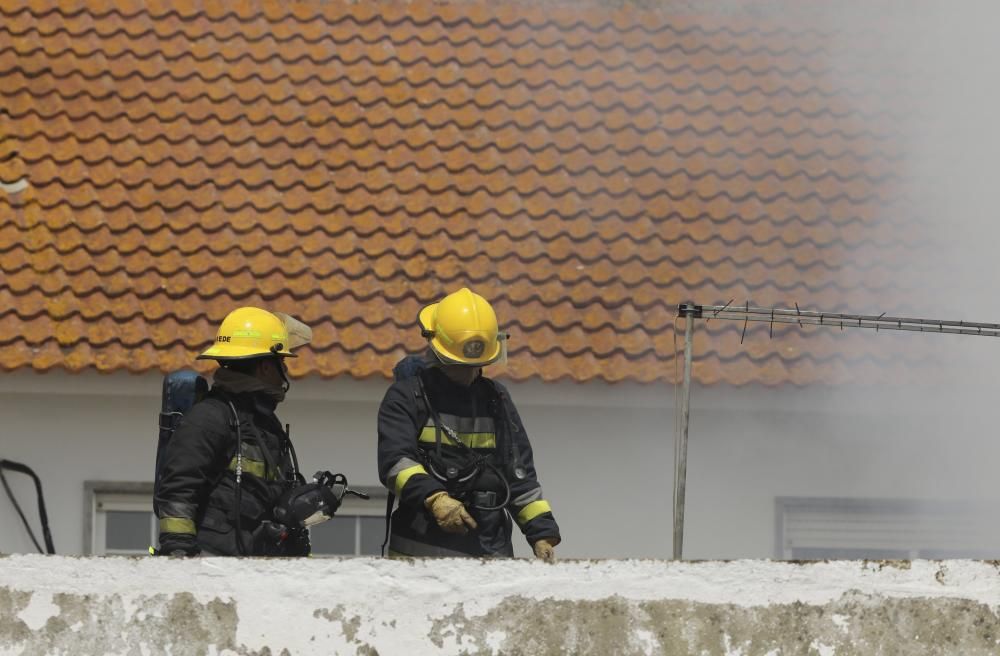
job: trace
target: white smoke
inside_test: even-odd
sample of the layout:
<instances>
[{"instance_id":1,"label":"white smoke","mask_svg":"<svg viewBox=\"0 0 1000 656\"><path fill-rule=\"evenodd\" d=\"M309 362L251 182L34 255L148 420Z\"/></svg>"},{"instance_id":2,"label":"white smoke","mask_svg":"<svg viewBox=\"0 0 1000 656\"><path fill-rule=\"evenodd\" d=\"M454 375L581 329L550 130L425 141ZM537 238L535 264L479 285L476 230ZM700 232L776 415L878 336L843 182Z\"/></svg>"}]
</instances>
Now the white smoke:
<instances>
[{"instance_id":1,"label":"white smoke","mask_svg":"<svg viewBox=\"0 0 1000 656\"><path fill-rule=\"evenodd\" d=\"M941 508L954 509L962 535L948 535L942 552L1000 558L1000 533L993 509L1000 501L1000 427L995 409L1000 403L1000 338L884 332L849 337L848 350L862 340L884 374L878 382L866 378L873 369L845 353L848 384L737 392L710 402L711 390L696 390L692 415L687 518L694 557L739 557L767 555L757 546L769 540L757 519L775 497L906 501L927 519L911 534L947 533ZM838 308L810 308L940 319L1000 323L1000 40L1000 2L932 2L803 3L795 18L834 38L821 44L838 87L859 97L858 116L873 116L869 132L893 134L895 202L885 204L876 226L885 254L859 247L844 264L871 272L870 287L858 286L856 275L844 278ZM757 332L744 347L757 357L809 348L809 341L782 329L771 340ZM867 60L857 55L858 33L876 35ZM897 282L900 296L870 292L887 282ZM932 553L914 539L911 556ZM707 350L710 337L702 332L695 352ZM869 86L882 75L884 90ZM807 327L800 332L830 330Z\"/></svg>"}]
</instances>

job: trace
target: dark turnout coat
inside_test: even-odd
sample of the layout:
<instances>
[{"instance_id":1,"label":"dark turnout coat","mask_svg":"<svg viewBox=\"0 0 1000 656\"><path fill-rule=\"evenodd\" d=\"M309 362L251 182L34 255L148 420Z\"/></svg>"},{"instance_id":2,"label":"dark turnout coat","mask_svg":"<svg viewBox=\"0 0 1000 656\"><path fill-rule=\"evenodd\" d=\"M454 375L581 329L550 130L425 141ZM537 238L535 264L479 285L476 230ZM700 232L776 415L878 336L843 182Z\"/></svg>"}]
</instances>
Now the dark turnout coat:
<instances>
[{"instance_id":1,"label":"dark turnout coat","mask_svg":"<svg viewBox=\"0 0 1000 656\"><path fill-rule=\"evenodd\" d=\"M512 556L512 523L516 523L531 544L543 537L559 537L559 529L536 475L531 446L522 422L504 386L481 376L469 387L453 383L440 369L430 368L394 383L386 393L378 413L378 463L381 482L400 500L391 520L390 551L411 556ZM462 536L443 532L423 503L429 495L442 490L465 502L479 527Z\"/></svg>"},{"instance_id":2,"label":"dark turnout coat","mask_svg":"<svg viewBox=\"0 0 1000 656\"><path fill-rule=\"evenodd\" d=\"M186 413L164 451L156 504L158 511L161 545L192 537L203 552L214 555L243 555L237 544L236 507L237 433L230 401L237 412L242 443L242 466L239 519L241 538L247 555L277 555L272 548L254 540L254 532L264 520L271 519L273 506L280 495L295 478L288 437L275 413L276 402L263 393L227 394L214 387L210 394Z\"/></svg>"}]
</instances>

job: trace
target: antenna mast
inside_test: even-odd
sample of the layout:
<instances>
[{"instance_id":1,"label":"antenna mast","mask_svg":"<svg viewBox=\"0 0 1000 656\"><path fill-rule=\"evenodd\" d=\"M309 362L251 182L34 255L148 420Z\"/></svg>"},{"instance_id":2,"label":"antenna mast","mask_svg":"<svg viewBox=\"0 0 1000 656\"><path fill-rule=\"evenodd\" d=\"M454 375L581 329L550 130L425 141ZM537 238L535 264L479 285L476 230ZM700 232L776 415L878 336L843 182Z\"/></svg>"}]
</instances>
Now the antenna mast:
<instances>
[{"instance_id":1,"label":"antenna mast","mask_svg":"<svg viewBox=\"0 0 1000 656\"><path fill-rule=\"evenodd\" d=\"M881 315L852 314L799 309L797 302L794 309L788 308L751 306L749 301L742 305L733 306L733 299L723 306L698 304L687 302L678 306L677 317L685 319L684 370L681 386L682 401L679 430L675 436L675 449L673 559L682 560L688 441L690 417L691 366L693 349L694 321L698 319L743 321L742 344L749 322L770 324L772 338L774 324L789 324L823 326L842 329L851 328L871 329L877 331L901 331L994 337L1000 337L1000 324L949 320L909 318Z\"/></svg>"}]
</instances>

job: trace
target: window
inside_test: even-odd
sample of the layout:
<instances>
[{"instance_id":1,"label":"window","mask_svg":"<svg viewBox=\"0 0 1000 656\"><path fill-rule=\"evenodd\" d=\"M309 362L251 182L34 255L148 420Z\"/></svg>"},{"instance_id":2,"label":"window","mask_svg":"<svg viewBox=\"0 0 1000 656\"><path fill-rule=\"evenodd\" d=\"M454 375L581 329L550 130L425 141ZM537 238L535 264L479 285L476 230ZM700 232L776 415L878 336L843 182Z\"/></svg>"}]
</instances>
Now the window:
<instances>
[{"instance_id":1,"label":"window","mask_svg":"<svg viewBox=\"0 0 1000 656\"><path fill-rule=\"evenodd\" d=\"M147 555L149 546L158 546L158 522L152 511L153 483L89 481L84 483L88 520L85 524L85 553L95 555ZM368 501L351 496L346 497L334 518L311 529L311 540L314 556L379 555L384 536L386 489L379 487L362 487L357 490L370 494L372 498Z\"/></svg>"},{"instance_id":2,"label":"window","mask_svg":"<svg viewBox=\"0 0 1000 656\"><path fill-rule=\"evenodd\" d=\"M776 557L780 559L906 559L921 558L934 559L959 558L992 559L1000 555L1000 534L991 519L991 511L982 502L885 499L806 498L777 497L776 502Z\"/></svg>"},{"instance_id":3,"label":"window","mask_svg":"<svg viewBox=\"0 0 1000 656\"><path fill-rule=\"evenodd\" d=\"M370 501L351 496L344 499L340 508L333 519L313 528L310 535L313 556L341 556L345 555L376 556L381 554L381 546L384 539L385 523L385 510L387 491L380 487L362 487L357 489L370 495Z\"/></svg>"},{"instance_id":4,"label":"window","mask_svg":"<svg viewBox=\"0 0 1000 656\"><path fill-rule=\"evenodd\" d=\"M85 499L88 519L85 523L84 551L88 554L99 555L146 555L150 545L156 545L158 531L156 518L152 511L152 483L110 482L86 481L85 486Z\"/></svg>"}]
</instances>

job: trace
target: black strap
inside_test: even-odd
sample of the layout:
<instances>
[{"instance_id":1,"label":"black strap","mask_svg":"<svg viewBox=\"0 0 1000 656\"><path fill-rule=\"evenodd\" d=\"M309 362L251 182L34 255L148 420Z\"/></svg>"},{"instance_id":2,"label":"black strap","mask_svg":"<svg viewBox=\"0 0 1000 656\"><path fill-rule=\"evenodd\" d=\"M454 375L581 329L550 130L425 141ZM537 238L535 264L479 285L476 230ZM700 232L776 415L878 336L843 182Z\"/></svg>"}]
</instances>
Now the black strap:
<instances>
[{"instance_id":1,"label":"black strap","mask_svg":"<svg viewBox=\"0 0 1000 656\"><path fill-rule=\"evenodd\" d=\"M296 452L293 444L290 438L290 424L285 423L285 438L292 463L292 480L297 484L305 484L305 479L302 475L299 466Z\"/></svg>"},{"instance_id":2,"label":"black strap","mask_svg":"<svg viewBox=\"0 0 1000 656\"><path fill-rule=\"evenodd\" d=\"M269 471L273 471L279 476L281 481L287 481L285 473L277 466L256 424L252 417L248 423L251 429L250 436L260 450L265 461L265 483ZM242 541L241 522L242 510L241 485L237 485L237 497L235 510L237 517L237 542L243 555L247 555ZM238 448L242 451L242 441L239 426L239 415L237 414L235 419L237 423L237 430ZM291 443L286 434L286 442L290 448ZM297 466L293 475L297 474Z\"/></svg>"},{"instance_id":3,"label":"black strap","mask_svg":"<svg viewBox=\"0 0 1000 656\"><path fill-rule=\"evenodd\" d=\"M426 391L420 371L416 376L419 391L429 415L434 423L435 429L435 451L438 458L442 459L441 445L442 441L441 436L441 430L442 423L436 410L433 406Z\"/></svg>"},{"instance_id":4,"label":"black strap","mask_svg":"<svg viewBox=\"0 0 1000 656\"><path fill-rule=\"evenodd\" d=\"M269 450L256 424L253 419L251 410L251 416L247 423L249 424L250 430L248 437L253 440L260 451L264 459L266 468L265 473L265 480L267 480L267 472L273 471L284 480L285 478L285 472L280 471ZM233 417L237 424L237 429L239 429L240 423L239 413ZM242 449L242 441L240 438L238 447ZM235 412L235 404L230 402L231 407L233 407Z\"/></svg>"},{"instance_id":5,"label":"black strap","mask_svg":"<svg viewBox=\"0 0 1000 656\"><path fill-rule=\"evenodd\" d=\"M282 471L274 460L256 424L253 420L253 411L249 410L250 418L247 422L251 430L248 435L255 443L262 453L267 470L275 472L283 482L289 480L286 472ZM212 388L212 393L218 395L221 400L229 406L234 414L235 430L239 433L240 417L237 408L246 411L243 403L239 403L240 396ZM287 447L291 457L293 469L291 479L296 481L299 473L297 457L289 435L287 431L288 425L284 431L275 420L274 425L278 427L278 431L284 436L284 445L279 444L279 449ZM240 434L236 448L241 448L242 440Z\"/></svg>"},{"instance_id":6,"label":"black strap","mask_svg":"<svg viewBox=\"0 0 1000 656\"><path fill-rule=\"evenodd\" d=\"M441 433L442 429L446 430L452 443L454 444L470 458L469 463L466 467L473 471L467 479L477 479L482 469L487 468L493 471L505 487L505 499L499 505L489 506L474 506L480 511L493 511L503 509L510 500L512 492L508 481L503 472L489 461L488 457L477 452L473 448L462 441L457 431L448 427L442 422L427 393L422 380L418 375L418 383L426 406L435 424L435 444L436 454L440 463L442 458L441 445ZM440 481L440 476L431 464L431 473ZM446 478L443 482L447 487L450 480ZM450 494L454 490L449 490Z\"/></svg>"},{"instance_id":7,"label":"black strap","mask_svg":"<svg viewBox=\"0 0 1000 656\"><path fill-rule=\"evenodd\" d=\"M240 416L236 406L237 397L213 388L212 392L218 396L221 401L227 405L231 414L231 427L235 433L235 455L238 460L239 476L234 476L234 496L233 521L235 532L234 539L239 555L246 557L249 553L243 540L242 525L242 434ZM226 475L228 469L224 467L212 488L217 486L222 477ZM262 448L265 458L267 460L267 451Z\"/></svg>"},{"instance_id":8,"label":"black strap","mask_svg":"<svg viewBox=\"0 0 1000 656\"><path fill-rule=\"evenodd\" d=\"M0 460L0 480L16 511L23 523L33 544L40 553L44 553L32 530L3 473L4 468L24 474L32 478L36 489L38 510L47 554L55 554L55 551L49 525L42 489L41 481L32 469L24 464L8 460Z\"/></svg>"},{"instance_id":9,"label":"black strap","mask_svg":"<svg viewBox=\"0 0 1000 656\"><path fill-rule=\"evenodd\" d=\"M513 419L513 413L512 403L507 395L495 381L487 379L492 387L498 401L498 415L495 419L503 428L504 436L507 442L504 455L509 457L513 468L521 468L520 453L515 435L519 430Z\"/></svg>"},{"instance_id":10,"label":"black strap","mask_svg":"<svg viewBox=\"0 0 1000 656\"><path fill-rule=\"evenodd\" d=\"M391 524L391 517L395 499L395 493L389 492L387 497L387 501L385 517L385 527L384 540L381 546L381 555L385 557L386 548L390 538Z\"/></svg>"},{"instance_id":11,"label":"black strap","mask_svg":"<svg viewBox=\"0 0 1000 656\"><path fill-rule=\"evenodd\" d=\"M291 472L282 471L270 456L271 455L256 424L251 419L250 423L253 430L252 436L263 453L267 467L275 472L279 477L279 481L287 483L304 483L299 470L297 456L290 438L290 425L286 424L284 431L276 420L272 424L277 427L280 434L284 439L279 445L279 451L287 452L290 457L292 468Z\"/></svg>"},{"instance_id":12,"label":"black strap","mask_svg":"<svg viewBox=\"0 0 1000 656\"><path fill-rule=\"evenodd\" d=\"M240 470L239 475L235 480L234 519L235 533L234 538L237 548L238 553L243 556L246 556L248 552L243 541L242 526L242 439L239 414L232 400L227 398L226 400L232 414L233 425L236 435L236 444L238 463Z\"/></svg>"},{"instance_id":13,"label":"black strap","mask_svg":"<svg viewBox=\"0 0 1000 656\"><path fill-rule=\"evenodd\" d=\"M251 420L249 424L251 428L251 433L250 437L255 441L265 460L266 469L265 472L265 482L267 479L267 471L274 471L280 478L280 480L287 480L284 472L282 472L273 459L270 452L265 443L255 423Z\"/></svg>"},{"instance_id":14,"label":"black strap","mask_svg":"<svg viewBox=\"0 0 1000 656\"><path fill-rule=\"evenodd\" d=\"M424 383L419 373L416 376L420 392L420 396L424 399L424 404L435 426L435 449L438 459L442 458L441 446L442 442L441 433L443 428L448 431L449 437L458 447L463 447L466 452L476 456L475 451L461 441L458 437L457 432L448 429L441 420L439 414L434 407L426 391Z\"/></svg>"}]
</instances>

